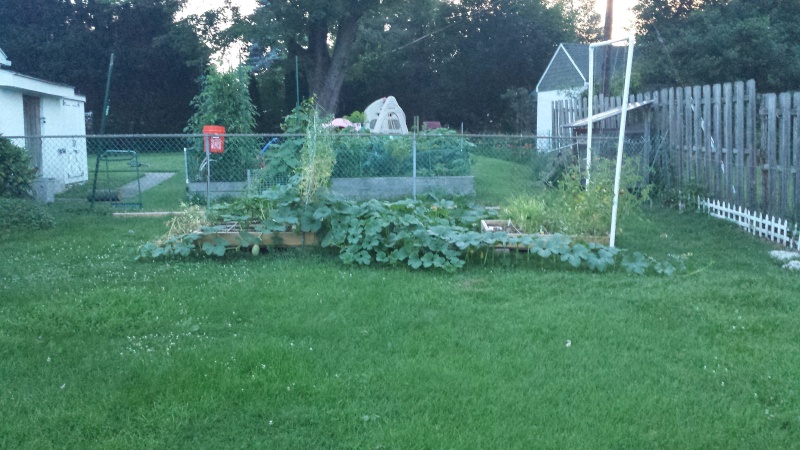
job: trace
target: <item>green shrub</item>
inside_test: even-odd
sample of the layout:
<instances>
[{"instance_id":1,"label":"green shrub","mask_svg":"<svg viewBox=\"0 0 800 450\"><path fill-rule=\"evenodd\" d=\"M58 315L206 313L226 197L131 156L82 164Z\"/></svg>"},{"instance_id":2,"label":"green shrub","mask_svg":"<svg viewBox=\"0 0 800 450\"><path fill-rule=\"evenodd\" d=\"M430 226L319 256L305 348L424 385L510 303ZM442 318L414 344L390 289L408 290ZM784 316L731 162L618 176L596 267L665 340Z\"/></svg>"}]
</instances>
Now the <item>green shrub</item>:
<instances>
[{"instance_id":1,"label":"green shrub","mask_svg":"<svg viewBox=\"0 0 800 450\"><path fill-rule=\"evenodd\" d=\"M0 198L0 228L5 229L43 229L50 228L56 223L53 217L47 210L44 205L28 198Z\"/></svg>"},{"instance_id":2,"label":"green shrub","mask_svg":"<svg viewBox=\"0 0 800 450\"><path fill-rule=\"evenodd\" d=\"M334 177L382 177L411 176L413 165L412 136L376 135L367 136L334 136L334 146L337 156L337 164L334 170ZM455 176L468 175L470 170L469 151L474 145L451 130L437 129L417 133L417 175L421 177L436 176Z\"/></svg>"},{"instance_id":3,"label":"green shrub","mask_svg":"<svg viewBox=\"0 0 800 450\"><path fill-rule=\"evenodd\" d=\"M211 67L204 76L202 90L190 103L195 110L184 131L201 135L204 125L219 125L225 127L226 134L248 134L253 132L255 128L256 109L251 100L248 88L249 78L249 71L241 67L234 71L222 73ZM212 155L211 181L243 181L247 179L247 167L254 167L259 148L251 146L249 141L227 137L224 153ZM198 147L197 152L201 161L205 158L204 147Z\"/></svg>"},{"instance_id":4,"label":"green shrub","mask_svg":"<svg viewBox=\"0 0 800 450\"><path fill-rule=\"evenodd\" d=\"M613 201L615 160L600 158L593 163L590 182L586 185L584 169L576 165L568 166L557 184L538 196L520 196L513 199L504 209L505 216L526 232L560 233L574 235L607 235L610 228ZM638 213L640 205L649 200L650 185L644 185L639 168L639 160L635 158L628 158L624 161L621 174L620 191L618 206L618 222L622 222L627 218L635 217ZM623 231L618 227L618 233Z\"/></svg>"},{"instance_id":5,"label":"green shrub","mask_svg":"<svg viewBox=\"0 0 800 450\"><path fill-rule=\"evenodd\" d=\"M32 184L36 173L36 169L32 167L30 157L24 148L12 144L10 140L4 138L0 138L0 197L7 197L22 198L31 196L32 188Z\"/></svg>"}]
</instances>

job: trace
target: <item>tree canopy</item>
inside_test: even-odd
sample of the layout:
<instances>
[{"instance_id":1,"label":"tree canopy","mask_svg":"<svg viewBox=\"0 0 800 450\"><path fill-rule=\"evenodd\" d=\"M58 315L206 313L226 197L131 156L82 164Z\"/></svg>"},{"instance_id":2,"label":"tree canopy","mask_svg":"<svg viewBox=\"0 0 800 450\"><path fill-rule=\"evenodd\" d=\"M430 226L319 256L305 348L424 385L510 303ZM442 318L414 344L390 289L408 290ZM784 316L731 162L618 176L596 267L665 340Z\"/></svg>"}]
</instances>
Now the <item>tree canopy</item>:
<instances>
[{"instance_id":1,"label":"tree canopy","mask_svg":"<svg viewBox=\"0 0 800 450\"><path fill-rule=\"evenodd\" d=\"M86 112L93 112L99 124L110 54L115 51L115 65L111 84L110 109L107 131L125 133L180 132L192 112L189 103L198 90L197 80L207 64L209 50L203 46L192 28L186 21L174 22L174 16L185 0L125 0L121 1L95 0L72 1L62 0L0 0L0 46L14 63L13 70L29 75L75 86L79 92L87 97Z\"/></svg>"},{"instance_id":2,"label":"tree canopy","mask_svg":"<svg viewBox=\"0 0 800 450\"><path fill-rule=\"evenodd\" d=\"M285 76L294 73L294 56L299 56L301 73L307 84L306 92L317 95L318 103L333 115L362 110L375 99L389 95L395 96L409 115L418 115L423 120L437 120L457 127L462 123L470 130L500 129L519 120L513 118L507 103L501 96L512 88L533 89L559 42L575 40L577 14L564 8L565 1L548 5L538 0L464 0L458 3L435 0L390 1L364 0L331 3L318 0L294 0L289 2L272 2L260 8L249 20L248 36L258 44L261 52L274 56L276 51L284 51L284 59L277 61ZM294 78L285 81L294 85Z\"/></svg>"},{"instance_id":3,"label":"tree canopy","mask_svg":"<svg viewBox=\"0 0 800 450\"><path fill-rule=\"evenodd\" d=\"M377 98L394 95L410 117L438 121L455 128L463 124L468 131L526 131L531 121L522 117L531 101L523 93L532 91L559 43L595 39L599 19L591 12L589 0L345 0L304 0L262 1L254 13L246 18L231 6L178 21L174 18L186 0L0 0L0 45L14 62L15 71L74 86L87 97L87 107L99 120L109 56L115 51L115 66L111 85L110 110L107 131L113 133L181 132L192 113L191 101L200 90L200 78L209 65L210 53L239 37L252 44L249 61L253 66L248 89L258 113L256 131L276 131L281 120L295 105L296 88L304 99L314 95L319 105L329 114L344 114L363 109ZM235 24L226 30L223 22L232 20ZM295 69L295 56L299 62L299 73Z\"/></svg>"},{"instance_id":4,"label":"tree canopy","mask_svg":"<svg viewBox=\"0 0 800 450\"><path fill-rule=\"evenodd\" d=\"M695 84L755 79L760 90L775 91L798 89L800 84L797 74L800 70L800 3L795 0L642 0L636 10L638 17L637 25L640 38L638 65L644 83L652 85Z\"/></svg>"}]
</instances>

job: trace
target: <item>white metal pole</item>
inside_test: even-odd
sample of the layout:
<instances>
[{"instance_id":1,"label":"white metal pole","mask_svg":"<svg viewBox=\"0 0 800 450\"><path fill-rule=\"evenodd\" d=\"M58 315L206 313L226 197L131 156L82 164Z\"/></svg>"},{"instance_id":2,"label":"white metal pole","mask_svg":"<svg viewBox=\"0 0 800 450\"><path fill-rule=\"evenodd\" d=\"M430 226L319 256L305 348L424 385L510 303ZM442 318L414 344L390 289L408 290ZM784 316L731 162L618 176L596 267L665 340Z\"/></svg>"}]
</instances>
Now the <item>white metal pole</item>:
<instances>
[{"instance_id":1,"label":"white metal pole","mask_svg":"<svg viewBox=\"0 0 800 450\"><path fill-rule=\"evenodd\" d=\"M207 217L210 217L210 206L211 202L210 197L210 161L211 163L210 154L210 139L211 139L209 135L204 135L204 144L206 156L207 172L207 185L206 189L207 211Z\"/></svg>"},{"instance_id":2,"label":"white metal pole","mask_svg":"<svg viewBox=\"0 0 800 450\"><path fill-rule=\"evenodd\" d=\"M586 166L586 183L587 189L589 184L590 178L592 143L593 113L593 96L594 88L593 90L594 68L594 48L590 44L589 51L589 70L588 103L587 132Z\"/></svg>"},{"instance_id":3,"label":"white metal pole","mask_svg":"<svg viewBox=\"0 0 800 450\"><path fill-rule=\"evenodd\" d=\"M185 170L186 186L188 192L189 183L188 166L187 148L183 147L184 154Z\"/></svg>"},{"instance_id":4,"label":"white metal pole","mask_svg":"<svg viewBox=\"0 0 800 450\"><path fill-rule=\"evenodd\" d=\"M417 150L416 131L414 131L412 139L412 192L413 200L416 201L417 199Z\"/></svg>"},{"instance_id":5,"label":"white metal pole","mask_svg":"<svg viewBox=\"0 0 800 450\"><path fill-rule=\"evenodd\" d=\"M628 50L626 72L621 110L621 115L620 130L618 142L617 157L615 175L614 194L610 234L610 247L615 247L615 240L618 206L623 149L624 144L626 123L630 91L630 79L632 68L632 63L635 40L635 38L632 34L628 39Z\"/></svg>"}]
</instances>

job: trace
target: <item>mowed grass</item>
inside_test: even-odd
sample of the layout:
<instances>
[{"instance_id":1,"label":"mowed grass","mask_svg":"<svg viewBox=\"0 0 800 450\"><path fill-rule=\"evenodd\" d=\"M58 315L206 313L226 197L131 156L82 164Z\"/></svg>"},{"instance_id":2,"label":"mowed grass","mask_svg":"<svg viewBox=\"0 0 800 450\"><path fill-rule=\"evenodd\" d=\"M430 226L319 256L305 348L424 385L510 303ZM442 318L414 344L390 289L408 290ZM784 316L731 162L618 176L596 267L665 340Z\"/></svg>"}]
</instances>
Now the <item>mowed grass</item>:
<instances>
[{"instance_id":1,"label":"mowed grass","mask_svg":"<svg viewBox=\"0 0 800 450\"><path fill-rule=\"evenodd\" d=\"M532 161L529 165L516 163L500 159L477 155L472 155L472 173L474 177L476 196L476 202L487 205L498 205L505 200L522 193L526 193L543 188L534 180L538 180L538 172L544 159Z\"/></svg>"},{"instance_id":2,"label":"mowed grass","mask_svg":"<svg viewBox=\"0 0 800 450\"><path fill-rule=\"evenodd\" d=\"M97 172L96 189L100 191L107 190L117 190L126 184L136 181L137 177L144 177L147 172L166 172L175 174L170 179L151 189L142 192L142 206L144 210L172 210L178 207L181 201L186 201L184 153L172 152L170 153L138 153L136 161L129 159L122 158L110 160L107 164L102 160L98 171L95 154L89 157L89 164L88 181L81 185L75 185L57 196L60 200L73 201L77 200L85 201L88 209L88 199L95 182L95 172ZM111 206L108 202L96 202L94 207L108 210ZM138 198L125 198L125 202L138 202Z\"/></svg>"},{"instance_id":3,"label":"mowed grass","mask_svg":"<svg viewBox=\"0 0 800 450\"><path fill-rule=\"evenodd\" d=\"M637 276L618 271L597 275L500 255L455 274L399 268L345 266L332 254L316 250L275 252L257 257L244 253L225 258L134 262L137 246L164 233L163 219L115 219L100 213L59 213L59 226L49 231L3 233L0 240L0 404L0 448L638 448L794 448L800 440L800 276L784 271L766 255L770 247L730 225L698 214L648 209L646 221L627 224L619 244L661 258L672 253L686 259L687 271L673 277Z\"/></svg>"}]
</instances>

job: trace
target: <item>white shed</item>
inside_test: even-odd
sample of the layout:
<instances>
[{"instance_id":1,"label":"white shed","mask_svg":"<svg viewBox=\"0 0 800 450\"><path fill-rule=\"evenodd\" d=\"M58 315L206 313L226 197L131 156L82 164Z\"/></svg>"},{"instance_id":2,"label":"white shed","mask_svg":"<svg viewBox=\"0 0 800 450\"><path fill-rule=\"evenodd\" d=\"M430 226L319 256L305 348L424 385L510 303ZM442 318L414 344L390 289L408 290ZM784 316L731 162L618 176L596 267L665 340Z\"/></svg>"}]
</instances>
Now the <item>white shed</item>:
<instances>
[{"instance_id":1,"label":"white shed","mask_svg":"<svg viewBox=\"0 0 800 450\"><path fill-rule=\"evenodd\" d=\"M589 44L571 43L562 43L558 47L536 86L537 100L537 121L536 136L552 136L558 134L558 130L553 130L553 103L562 100L579 98L588 89L589 67ZM617 47L611 47L612 59L610 66L613 69L624 63L624 50ZM597 51L595 55L595 66L597 73L602 73L603 61L603 52ZM539 139L539 149L549 149L549 142L545 139Z\"/></svg>"},{"instance_id":2,"label":"white shed","mask_svg":"<svg viewBox=\"0 0 800 450\"><path fill-rule=\"evenodd\" d=\"M30 77L10 70L11 63L0 48L0 135L11 138L15 144L26 147L30 153L33 164L38 170L37 177L54 180L54 188L56 192L64 191L66 185L88 181L88 162L85 133L85 96L76 94L74 87Z\"/></svg>"}]
</instances>

